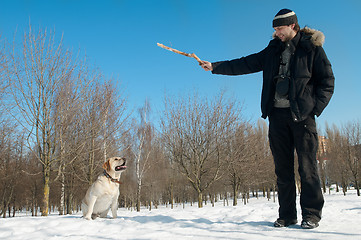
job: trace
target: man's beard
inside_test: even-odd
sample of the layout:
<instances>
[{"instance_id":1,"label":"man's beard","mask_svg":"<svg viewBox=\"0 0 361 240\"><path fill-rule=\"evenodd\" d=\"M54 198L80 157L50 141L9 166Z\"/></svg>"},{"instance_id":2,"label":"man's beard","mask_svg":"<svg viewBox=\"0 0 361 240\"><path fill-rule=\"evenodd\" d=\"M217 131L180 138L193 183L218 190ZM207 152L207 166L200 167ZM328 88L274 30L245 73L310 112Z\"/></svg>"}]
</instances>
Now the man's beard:
<instances>
[{"instance_id":1,"label":"man's beard","mask_svg":"<svg viewBox=\"0 0 361 240\"><path fill-rule=\"evenodd\" d=\"M288 41L292 40L293 37L289 35L290 36L286 36L284 39L284 42L288 42Z\"/></svg>"}]
</instances>

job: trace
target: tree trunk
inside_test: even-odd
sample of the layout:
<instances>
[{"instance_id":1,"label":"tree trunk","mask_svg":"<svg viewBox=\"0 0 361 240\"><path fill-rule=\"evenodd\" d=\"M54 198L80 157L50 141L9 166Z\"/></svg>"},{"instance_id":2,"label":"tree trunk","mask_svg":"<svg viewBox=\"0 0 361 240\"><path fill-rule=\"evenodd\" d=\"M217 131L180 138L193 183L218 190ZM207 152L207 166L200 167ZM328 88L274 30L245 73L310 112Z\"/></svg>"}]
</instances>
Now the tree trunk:
<instances>
[{"instance_id":1,"label":"tree trunk","mask_svg":"<svg viewBox=\"0 0 361 240\"><path fill-rule=\"evenodd\" d=\"M245 206L247 203L247 194L245 191L242 195L243 201Z\"/></svg>"},{"instance_id":2,"label":"tree trunk","mask_svg":"<svg viewBox=\"0 0 361 240\"><path fill-rule=\"evenodd\" d=\"M357 196L360 196L360 191L359 184L357 180L355 180L355 187L357 191Z\"/></svg>"},{"instance_id":3,"label":"tree trunk","mask_svg":"<svg viewBox=\"0 0 361 240\"><path fill-rule=\"evenodd\" d=\"M10 202L13 194L14 187L11 187L9 196L8 196L7 200L4 199L3 215L3 218L6 218L6 213L10 206ZM9 216L10 218L10 213Z\"/></svg>"},{"instance_id":4,"label":"tree trunk","mask_svg":"<svg viewBox=\"0 0 361 240\"><path fill-rule=\"evenodd\" d=\"M49 210L49 200L50 184L49 186L50 178L50 170L49 168L45 168L44 171L44 178L43 195L43 201L41 213L42 216L48 216Z\"/></svg>"},{"instance_id":5,"label":"tree trunk","mask_svg":"<svg viewBox=\"0 0 361 240\"><path fill-rule=\"evenodd\" d=\"M226 191L224 194L224 207L227 202L227 206L229 206L228 199L228 194Z\"/></svg>"},{"instance_id":6,"label":"tree trunk","mask_svg":"<svg viewBox=\"0 0 361 240\"><path fill-rule=\"evenodd\" d=\"M72 191L69 191L69 193L67 197L66 212L66 214L72 214L73 208L73 195Z\"/></svg>"},{"instance_id":7,"label":"tree trunk","mask_svg":"<svg viewBox=\"0 0 361 240\"><path fill-rule=\"evenodd\" d=\"M273 188L273 202L276 202L276 186L274 183Z\"/></svg>"},{"instance_id":8,"label":"tree trunk","mask_svg":"<svg viewBox=\"0 0 361 240\"><path fill-rule=\"evenodd\" d=\"M238 194L237 185L235 184L233 184L233 206L237 206L237 198Z\"/></svg>"},{"instance_id":9,"label":"tree trunk","mask_svg":"<svg viewBox=\"0 0 361 240\"><path fill-rule=\"evenodd\" d=\"M170 188L170 197L171 209L175 208L174 207L174 194L173 183L172 181Z\"/></svg>"},{"instance_id":10,"label":"tree trunk","mask_svg":"<svg viewBox=\"0 0 361 240\"><path fill-rule=\"evenodd\" d=\"M140 212L140 208L141 202L140 198L141 196L141 179L138 179L137 188L137 195L136 208L137 212Z\"/></svg>"},{"instance_id":11,"label":"tree trunk","mask_svg":"<svg viewBox=\"0 0 361 240\"><path fill-rule=\"evenodd\" d=\"M320 176L322 187L324 193L326 193L326 179L324 166L324 162L322 160L320 163Z\"/></svg>"},{"instance_id":12,"label":"tree trunk","mask_svg":"<svg viewBox=\"0 0 361 240\"><path fill-rule=\"evenodd\" d=\"M64 205L65 201L65 177L63 171L61 174L61 193L60 200L59 215L61 215L65 214L65 203Z\"/></svg>"},{"instance_id":13,"label":"tree trunk","mask_svg":"<svg viewBox=\"0 0 361 240\"><path fill-rule=\"evenodd\" d=\"M198 191L198 207L201 208L203 207L203 196L202 192Z\"/></svg>"},{"instance_id":14,"label":"tree trunk","mask_svg":"<svg viewBox=\"0 0 361 240\"><path fill-rule=\"evenodd\" d=\"M89 155L89 173L88 171L89 179L89 186L92 185L94 177L94 167L95 151L95 141L94 137L93 137L91 139L91 147ZM93 130L92 132L91 130L91 135L93 136Z\"/></svg>"}]
</instances>

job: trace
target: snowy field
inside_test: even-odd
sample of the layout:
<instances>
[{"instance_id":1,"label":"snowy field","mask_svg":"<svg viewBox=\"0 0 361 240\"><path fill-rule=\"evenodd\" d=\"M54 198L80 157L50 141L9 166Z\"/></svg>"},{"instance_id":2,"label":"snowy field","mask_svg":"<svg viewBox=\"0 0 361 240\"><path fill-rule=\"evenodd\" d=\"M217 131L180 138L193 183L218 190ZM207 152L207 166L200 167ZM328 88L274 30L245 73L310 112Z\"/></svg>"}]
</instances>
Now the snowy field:
<instances>
[{"instance_id":1,"label":"snowy field","mask_svg":"<svg viewBox=\"0 0 361 240\"><path fill-rule=\"evenodd\" d=\"M214 208L209 204L205 205L203 209L198 209L196 204L192 206L187 206L183 209L180 205L173 209L162 207L150 211L143 209L139 212L122 209L118 209L118 219L99 219L88 221L81 218L81 213L71 215L61 216L54 214L47 217L33 217L24 215L19 217L0 219L0 239L58 239L103 239L107 240L124 239L197 239L205 239L209 240L216 239L258 239L322 239L326 240L339 239L361 239L361 197L357 196L355 191L349 191L345 197L340 193L325 194L325 207L323 213L323 218L318 228L310 230L301 229L300 222L294 226L286 228L273 228L273 222L277 217L278 204L264 198L250 199L249 204L243 205L240 201L238 206L223 206L223 202L218 202Z\"/></svg>"}]
</instances>

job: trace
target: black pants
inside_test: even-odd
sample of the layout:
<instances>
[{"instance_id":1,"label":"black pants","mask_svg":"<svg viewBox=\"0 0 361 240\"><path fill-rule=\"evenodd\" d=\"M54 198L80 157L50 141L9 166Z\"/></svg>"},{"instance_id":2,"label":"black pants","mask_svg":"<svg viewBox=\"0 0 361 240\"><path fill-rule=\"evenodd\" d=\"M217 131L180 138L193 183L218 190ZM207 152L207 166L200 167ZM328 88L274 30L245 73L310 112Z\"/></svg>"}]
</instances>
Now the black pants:
<instances>
[{"instance_id":1,"label":"black pants","mask_svg":"<svg viewBox=\"0 0 361 240\"><path fill-rule=\"evenodd\" d=\"M323 195L321 189L316 158L318 143L317 131L314 117L312 116L301 122L294 122L289 108L275 108L269 119L269 137L271 150L274 158L275 166L275 170L277 177L279 208L279 217L285 219L297 219L296 204L296 192L294 168L294 150L296 149L299 167L298 171L301 179L301 192L300 203L302 211L302 215L303 219L311 219L318 222L321 218L322 209L324 202Z\"/></svg>"}]
</instances>

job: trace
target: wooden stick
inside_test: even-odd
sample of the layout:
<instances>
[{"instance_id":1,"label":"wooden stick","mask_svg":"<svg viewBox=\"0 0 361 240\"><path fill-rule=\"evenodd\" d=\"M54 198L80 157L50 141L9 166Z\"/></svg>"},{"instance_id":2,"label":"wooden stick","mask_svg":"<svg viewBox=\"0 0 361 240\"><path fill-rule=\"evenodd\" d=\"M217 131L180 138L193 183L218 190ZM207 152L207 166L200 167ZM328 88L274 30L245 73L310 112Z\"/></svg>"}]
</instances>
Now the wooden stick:
<instances>
[{"instance_id":1,"label":"wooden stick","mask_svg":"<svg viewBox=\"0 0 361 240\"><path fill-rule=\"evenodd\" d=\"M201 59L198 57L193 53L189 54L191 53L186 53L164 45L159 43L157 43L158 46L170 51L180 54L185 56L194 58L200 63L202 63Z\"/></svg>"}]
</instances>

